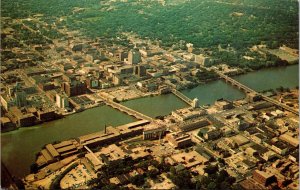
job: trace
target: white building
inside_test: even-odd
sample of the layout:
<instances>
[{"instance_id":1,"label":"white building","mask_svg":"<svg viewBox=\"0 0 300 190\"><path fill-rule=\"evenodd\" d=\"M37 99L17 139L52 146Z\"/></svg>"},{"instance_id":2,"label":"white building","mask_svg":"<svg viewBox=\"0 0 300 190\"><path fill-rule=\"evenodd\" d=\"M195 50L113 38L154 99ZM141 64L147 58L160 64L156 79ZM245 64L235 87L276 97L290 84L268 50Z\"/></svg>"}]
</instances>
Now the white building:
<instances>
[{"instance_id":1,"label":"white building","mask_svg":"<svg viewBox=\"0 0 300 190\"><path fill-rule=\"evenodd\" d=\"M69 103L68 98L65 94L56 94L56 105L60 108L67 108L69 107Z\"/></svg>"}]
</instances>

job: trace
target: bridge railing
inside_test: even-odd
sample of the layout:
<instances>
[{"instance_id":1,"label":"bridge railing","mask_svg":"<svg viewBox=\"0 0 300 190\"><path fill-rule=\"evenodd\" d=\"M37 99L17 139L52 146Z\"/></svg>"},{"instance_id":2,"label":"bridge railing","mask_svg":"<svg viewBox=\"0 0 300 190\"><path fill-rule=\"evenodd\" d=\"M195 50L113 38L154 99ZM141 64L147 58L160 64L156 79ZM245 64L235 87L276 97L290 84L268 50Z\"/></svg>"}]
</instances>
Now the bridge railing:
<instances>
[{"instance_id":1,"label":"bridge railing","mask_svg":"<svg viewBox=\"0 0 300 190\"><path fill-rule=\"evenodd\" d=\"M192 104L192 100L177 90L176 89L172 89L172 93L187 103L191 105Z\"/></svg>"},{"instance_id":2,"label":"bridge railing","mask_svg":"<svg viewBox=\"0 0 300 190\"><path fill-rule=\"evenodd\" d=\"M289 106L279 102L278 101L263 95L248 87L233 79L222 73L218 71L215 71L220 77L226 80L231 82L233 84L243 89L247 92L251 92L261 96L263 99L274 104L283 108L297 115L299 115L299 114L298 110L296 110L290 107Z\"/></svg>"},{"instance_id":3,"label":"bridge railing","mask_svg":"<svg viewBox=\"0 0 300 190\"><path fill-rule=\"evenodd\" d=\"M142 119L149 120L149 121L153 120L152 118L141 113L135 110L129 108L121 104L111 101L108 100L104 102L106 103L106 104L121 110L122 111L127 112L129 114L134 116L138 118L138 117Z\"/></svg>"}]
</instances>

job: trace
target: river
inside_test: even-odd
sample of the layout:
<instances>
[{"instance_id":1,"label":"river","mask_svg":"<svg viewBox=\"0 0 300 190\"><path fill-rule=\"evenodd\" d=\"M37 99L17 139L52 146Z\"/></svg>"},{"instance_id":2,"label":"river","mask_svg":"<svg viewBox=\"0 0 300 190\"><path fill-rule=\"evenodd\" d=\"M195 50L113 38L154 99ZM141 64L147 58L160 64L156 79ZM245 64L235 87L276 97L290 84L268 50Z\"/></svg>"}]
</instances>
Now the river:
<instances>
[{"instance_id":1,"label":"river","mask_svg":"<svg viewBox=\"0 0 300 190\"><path fill-rule=\"evenodd\" d=\"M65 118L41 124L33 127L21 128L15 131L8 132L1 135L1 158L4 163L12 174L18 176L22 176L30 172L30 165L34 162L36 153L38 153L43 145L56 141L64 140L95 132L103 129L105 125L117 126L131 122L136 121L136 119L112 108L107 106L103 106L94 108L75 114L69 116Z\"/></svg>"},{"instance_id":2,"label":"river","mask_svg":"<svg viewBox=\"0 0 300 190\"><path fill-rule=\"evenodd\" d=\"M135 121L132 117L106 106L102 106L96 108L90 109L83 112L71 115L63 119L45 123L34 127L24 128L6 133L1 134L1 156L2 160L12 174L16 176L21 177L29 173L29 167L34 161L35 155L41 148L45 144L58 140L63 140L98 131L103 129L105 124L108 125L116 126ZM272 88L276 88L280 86L292 88L298 86L299 80L298 69L299 71L299 64L286 67L270 68L234 77L237 80L255 90L260 91ZM123 102L122 104L152 117L169 114L173 110L188 106L175 96L171 94L158 96L149 97ZM194 88L182 91L185 95L191 98L197 97L201 105L211 104L216 100L220 98L224 98L232 100L240 99L245 97L244 93L221 80L220 80L201 85Z\"/></svg>"}]
</instances>

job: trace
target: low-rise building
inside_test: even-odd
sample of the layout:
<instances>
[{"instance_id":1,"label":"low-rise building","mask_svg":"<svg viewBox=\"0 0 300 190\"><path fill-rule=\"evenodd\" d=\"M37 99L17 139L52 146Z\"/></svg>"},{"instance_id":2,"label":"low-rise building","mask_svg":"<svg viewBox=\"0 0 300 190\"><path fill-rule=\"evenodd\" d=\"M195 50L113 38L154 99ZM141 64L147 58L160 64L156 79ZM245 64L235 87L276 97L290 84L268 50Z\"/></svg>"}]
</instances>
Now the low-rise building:
<instances>
[{"instance_id":1,"label":"low-rise building","mask_svg":"<svg viewBox=\"0 0 300 190\"><path fill-rule=\"evenodd\" d=\"M286 133L282 135L278 138L290 144L295 147L298 147L299 145L299 140L298 138L294 138L291 134L287 133Z\"/></svg>"},{"instance_id":2,"label":"low-rise building","mask_svg":"<svg viewBox=\"0 0 300 190\"><path fill-rule=\"evenodd\" d=\"M243 188L241 189L248 190L264 190L266 189L265 186L262 185L257 182L252 178L247 178L249 179L246 179L240 182L239 185Z\"/></svg>"},{"instance_id":3,"label":"low-rise building","mask_svg":"<svg viewBox=\"0 0 300 190\"><path fill-rule=\"evenodd\" d=\"M189 119L193 119L204 115L206 114L206 111L200 108L194 108L188 107L190 108L184 108L173 111L172 112L172 116L180 121L184 121Z\"/></svg>"},{"instance_id":4,"label":"low-rise building","mask_svg":"<svg viewBox=\"0 0 300 190\"><path fill-rule=\"evenodd\" d=\"M265 172L263 171L258 170L254 170L253 173L253 179L259 183L265 186L267 186L274 182L277 182L277 180L274 174Z\"/></svg>"},{"instance_id":5,"label":"low-rise building","mask_svg":"<svg viewBox=\"0 0 300 190\"><path fill-rule=\"evenodd\" d=\"M241 146L246 144L249 143L249 140L245 137L241 135L235 135L237 136L229 137L239 146Z\"/></svg>"},{"instance_id":6,"label":"low-rise building","mask_svg":"<svg viewBox=\"0 0 300 190\"><path fill-rule=\"evenodd\" d=\"M206 56L205 56L202 54L198 55L195 55L195 62L203 66L208 66L209 62L210 62L210 58Z\"/></svg>"},{"instance_id":7,"label":"low-rise building","mask_svg":"<svg viewBox=\"0 0 300 190\"><path fill-rule=\"evenodd\" d=\"M114 144L104 147L99 151L97 152L90 152L85 155L85 156L89 162L92 166L95 171L99 170L100 168L106 164L108 164L111 162L123 159L127 156L128 156L122 149Z\"/></svg>"},{"instance_id":8,"label":"low-rise building","mask_svg":"<svg viewBox=\"0 0 300 190\"><path fill-rule=\"evenodd\" d=\"M0 119L1 129L2 133L4 131L10 130L15 128L17 126L7 117L1 117Z\"/></svg>"},{"instance_id":9,"label":"low-rise building","mask_svg":"<svg viewBox=\"0 0 300 190\"><path fill-rule=\"evenodd\" d=\"M37 120L37 119L32 113L28 113L25 111L21 110L16 107L12 107L10 111L10 113L15 117L12 120L15 122L18 127L24 127L33 126Z\"/></svg>"},{"instance_id":10,"label":"low-rise building","mask_svg":"<svg viewBox=\"0 0 300 190\"><path fill-rule=\"evenodd\" d=\"M56 114L54 110L52 109L47 109L45 110L38 110L37 113L38 119L41 121L48 121L52 120L56 118Z\"/></svg>"},{"instance_id":11,"label":"low-rise building","mask_svg":"<svg viewBox=\"0 0 300 190\"><path fill-rule=\"evenodd\" d=\"M143 147L139 147L132 149L131 148L131 153L129 155L133 160L145 158L151 156L151 152L150 152L149 148L148 148L144 146Z\"/></svg>"},{"instance_id":12,"label":"low-rise building","mask_svg":"<svg viewBox=\"0 0 300 190\"><path fill-rule=\"evenodd\" d=\"M203 165L208 163L208 159L205 158L195 151L192 151L187 153L185 152L173 155L170 157L173 161L173 163L177 165L177 164L181 164L186 168L190 168L201 164Z\"/></svg>"},{"instance_id":13,"label":"low-rise building","mask_svg":"<svg viewBox=\"0 0 300 190\"><path fill-rule=\"evenodd\" d=\"M234 108L233 103L233 102L228 100L220 99L221 100L217 100L215 103L215 106L220 109L223 110L231 109Z\"/></svg>"},{"instance_id":14,"label":"low-rise building","mask_svg":"<svg viewBox=\"0 0 300 190\"><path fill-rule=\"evenodd\" d=\"M221 132L218 130L212 130L210 131L209 131L204 134L204 138L207 140L214 140L219 138L220 136L221 138Z\"/></svg>"},{"instance_id":15,"label":"low-rise building","mask_svg":"<svg viewBox=\"0 0 300 190\"><path fill-rule=\"evenodd\" d=\"M207 126L211 124L207 119L196 119L194 120L188 120L180 124L179 127L180 130L185 132L194 130L200 128Z\"/></svg>"},{"instance_id":16,"label":"low-rise building","mask_svg":"<svg viewBox=\"0 0 300 190\"><path fill-rule=\"evenodd\" d=\"M165 134L166 130L165 126L159 126L151 124L149 126L145 126L145 128L143 132L143 139L146 140L151 140L163 138Z\"/></svg>"},{"instance_id":17,"label":"low-rise building","mask_svg":"<svg viewBox=\"0 0 300 190\"><path fill-rule=\"evenodd\" d=\"M271 144L271 149L275 151L277 153L281 155L286 155L286 154L288 150L288 148L286 144L281 141L277 141Z\"/></svg>"},{"instance_id":18,"label":"low-rise building","mask_svg":"<svg viewBox=\"0 0 300 190\"><path fill-rule=\"evenodd\" d=\"M172 132L174 133L170 133L166 135L166 139L168 140L169 144L173 146L175 148L181 148L186 147L192 144L192 142L191 138L189 134L187 134L180 132Z\"/></svg>"},{"instance_id":19,"label":"low-rise building","mask_svg":"<svg viewBox=\"0 0 300 190\"><path fill-rule=\"evenodd\" d=\"M298 149L289 155L289 159L294 162L299 162L299 149Z\"/></svg>"},{"instance_id":20,"label":"low-rise building","mask_svg":"<svg viewBox=\"0 0 300 190\"><path fill-rule=\"evenodd\" d=\"M260 133L257 133L253 135L252 134L251 138L255 143L260 144L268 139L267 138L267 137Z\"/></svg>"},{"instance_id":21,"label":"low-rise building","mask_svg":"<svg viewBox=\"0 0 300 190\"><path fill-rule=\"evenodd\" d=\"M270 150L268 151L263 153L261 156L264 160L268 161L273 159L277 157L277 154L274 152Z\"/></svg>"}]
</instances>

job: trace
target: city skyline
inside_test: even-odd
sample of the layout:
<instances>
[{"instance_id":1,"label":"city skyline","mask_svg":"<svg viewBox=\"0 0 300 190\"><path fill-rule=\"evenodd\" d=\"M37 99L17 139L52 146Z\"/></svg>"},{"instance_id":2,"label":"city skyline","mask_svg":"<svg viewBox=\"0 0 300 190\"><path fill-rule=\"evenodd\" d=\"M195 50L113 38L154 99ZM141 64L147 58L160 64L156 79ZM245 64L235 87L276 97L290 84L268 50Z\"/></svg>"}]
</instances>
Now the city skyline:
<instances>
[{"instance_id":1,"label":"city skyline","mask_svg":"<svg viewBox=\"0 0 300 190\"><path fill-rule=\"evenodd\" d=\"M141 1L134 0L126 1L73 0L72 2L59 0L43 2L17 0L12 2L5 0L1 3L1 130L1 187L15 189L184 189L299 189L299 183L299 63L299 9L297 0L278 1L262 0L233 1L229 0L191 0L187 1L167 0Z\"/></svg>"}]
</instances>

